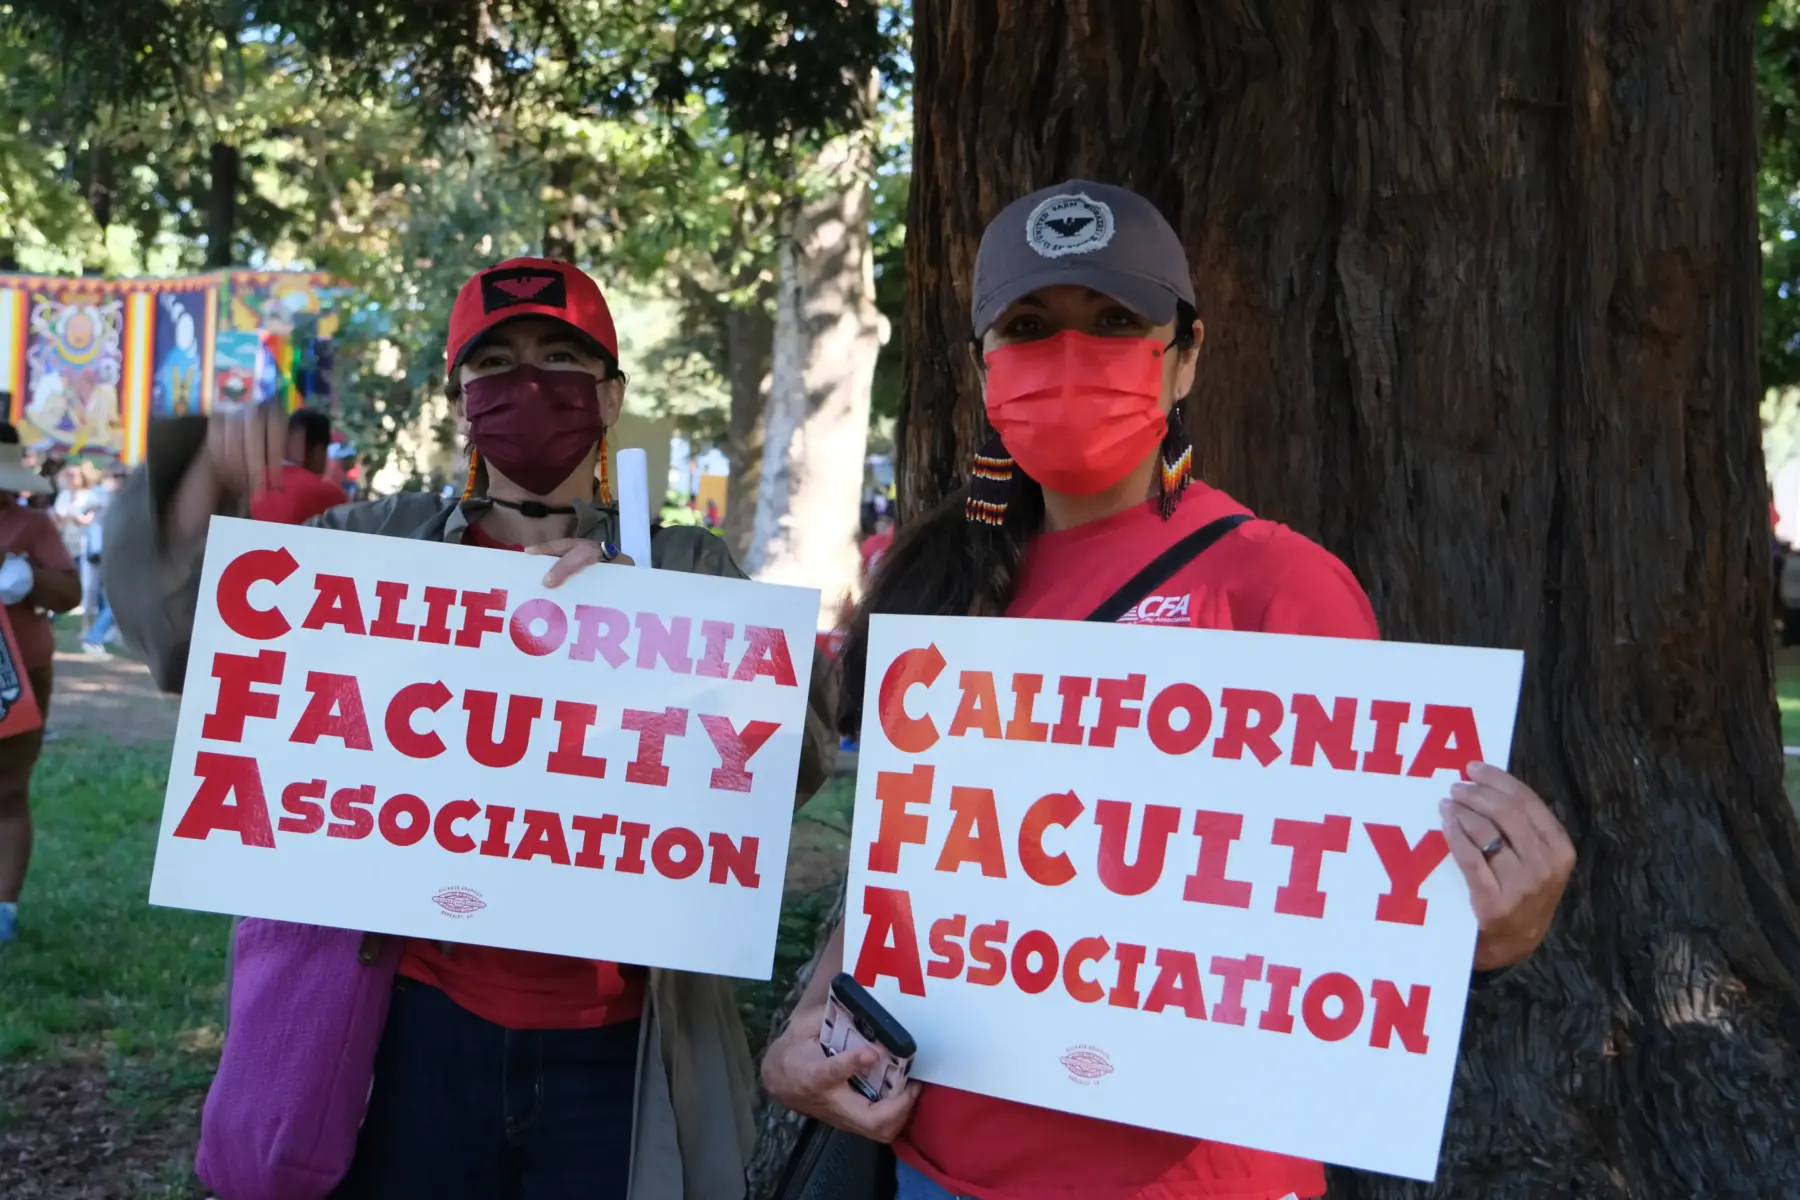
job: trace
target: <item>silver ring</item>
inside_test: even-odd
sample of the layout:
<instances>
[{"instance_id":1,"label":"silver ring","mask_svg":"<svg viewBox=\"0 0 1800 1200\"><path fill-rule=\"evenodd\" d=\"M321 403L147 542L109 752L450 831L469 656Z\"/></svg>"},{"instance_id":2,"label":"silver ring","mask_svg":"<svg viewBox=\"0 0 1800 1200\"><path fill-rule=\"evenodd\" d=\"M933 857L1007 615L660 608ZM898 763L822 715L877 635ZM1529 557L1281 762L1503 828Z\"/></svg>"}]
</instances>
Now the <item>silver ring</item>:
<instances>
[{"instance_id":1,"label":"silver ring","mask_svg":"<svg viewBox=\"0 0 1800 1200\"><path fill-rule=\"evenodd\" d=\"M1498 835L1480 849L1484 859L1491 860L1503 849L1507 846L1507 839L1502 835Z\"/></svg>"},{"instance_id":2,"label":"silver ring","mask_svg":"<svg viewBox=\"0 0 1800 1200\"><path fill-rule=\"evenodd\" d=\"M618 547L610 542L603 541L598 544L603 562L610 563L618 557L620 552Z\"/></svg>"}]
</instances>

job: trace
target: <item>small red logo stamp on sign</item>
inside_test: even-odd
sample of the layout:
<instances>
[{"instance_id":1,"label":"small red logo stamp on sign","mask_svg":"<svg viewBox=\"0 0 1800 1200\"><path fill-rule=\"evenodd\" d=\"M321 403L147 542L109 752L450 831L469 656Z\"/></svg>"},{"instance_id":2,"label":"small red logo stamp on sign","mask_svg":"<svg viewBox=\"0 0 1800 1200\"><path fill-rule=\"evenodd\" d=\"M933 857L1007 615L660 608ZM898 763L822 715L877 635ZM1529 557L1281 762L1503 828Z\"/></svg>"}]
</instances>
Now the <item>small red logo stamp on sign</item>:
<instances>
[{"instance_id":1,"label":"small red logo stamp on sign","mask_svg":"<svg viewBox=\"0 0 1800 1200\"><path fill-rule=\"evenodd\" d=\"M483 909L486 905L479 892L465 886L455 885L441 889L432 896L432 900L446 916L459 919L466 918Z\"/></svg>"},{"instance_id":2,"label":"small red logo stamp on sign","mask_svg":"<svg viewBox=\"0 0 1800 1200\"><path fill-rule=\"evenodd\" d=\"M1059 1061L1068 1070L1071 1081L1085 1085L1095 1084L1114 1071L1108 1055L1097 1047L1085 1045L1076 1045L1068 1049Z\"/></svg>"}]
</instances>

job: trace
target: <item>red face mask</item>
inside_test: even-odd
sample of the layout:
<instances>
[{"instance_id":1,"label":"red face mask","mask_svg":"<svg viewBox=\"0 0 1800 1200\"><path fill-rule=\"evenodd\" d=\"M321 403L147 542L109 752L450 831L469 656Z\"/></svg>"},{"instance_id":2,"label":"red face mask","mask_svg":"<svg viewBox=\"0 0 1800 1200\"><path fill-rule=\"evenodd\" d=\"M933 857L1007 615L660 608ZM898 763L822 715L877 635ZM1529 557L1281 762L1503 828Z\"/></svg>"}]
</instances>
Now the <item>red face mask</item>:
<instances>
[{"instance_id":1,"label":"red face mask","mask_svg":"<svg viewBox=\"0 0 1800 1200\"><path fill-rule=\"evenodd\" d=\"M1011 455L1026 473L1049 490L1070 495L1093 495L1117 484L1159 447L1167 428L1167 419L1160 407L1165 347L1158 339L1102 337L1066 330L1046 339L1003 346L987 353L986 414Z\"/></svg>"},{"instance_id":2,"label":"red face mask","mask_svg":"<svg viewBox=\"0 0 1800 1200\"><path fill-rule=\"evenodd\" d=\"M472 440L478 453L507 478L538 497L550 494L573 473L604 433L594 376L584 371L547 370L531 365L518 365L505 372L468 381L461 387Z\"/></svg>"}]
</instances>

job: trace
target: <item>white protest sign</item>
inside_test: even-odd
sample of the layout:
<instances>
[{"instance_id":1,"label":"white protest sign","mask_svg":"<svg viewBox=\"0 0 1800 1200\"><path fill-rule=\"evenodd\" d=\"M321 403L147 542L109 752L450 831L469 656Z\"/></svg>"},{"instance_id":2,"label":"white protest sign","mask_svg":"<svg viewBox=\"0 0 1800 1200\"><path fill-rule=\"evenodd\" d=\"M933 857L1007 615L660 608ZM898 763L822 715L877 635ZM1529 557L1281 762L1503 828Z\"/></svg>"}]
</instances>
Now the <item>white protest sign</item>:
<instances>
[{"instance_id":1,"label":"white protest sign","mask_svg":"<svg viewBox=\"0 0 1800 1200\"><path fill-rule=\"evenodd\" d=\"M1455 1064L1477 929L1465 884L1441 834L1439 804L1470 760L1505 762L1512 736L1523 658L1517 652L1089 623L876 616L872 623L852 846L845 963L917 1039L915 1076L978 1093L1184 1135L1422 1179L1434 1177Z\"/></svg>"},{"instance_id":2,"label":"white protest sign","mask_svg":"<svg viewBox=\"0 0 1800 1200\"><path fill-rule=\"evenodd\" d=\"M216 518L211 527L150 895L154 904L761 979L771 972L810 675L817 592L682 573L594 566L552 590L541 583L552 560L513 552Z\"/></svg>"}]
</instances>

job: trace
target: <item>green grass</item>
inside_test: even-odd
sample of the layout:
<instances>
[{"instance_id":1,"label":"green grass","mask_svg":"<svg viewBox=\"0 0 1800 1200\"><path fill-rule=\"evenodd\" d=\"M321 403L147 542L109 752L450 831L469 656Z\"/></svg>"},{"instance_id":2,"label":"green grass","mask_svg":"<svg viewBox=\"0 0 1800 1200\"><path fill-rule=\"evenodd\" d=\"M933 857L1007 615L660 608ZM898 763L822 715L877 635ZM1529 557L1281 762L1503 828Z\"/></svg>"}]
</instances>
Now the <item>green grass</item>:
<instances>
[{"instance_id":1,"label":"green grass","mask_svg":"<svg viewBox=\"0 0 1800 1200\"><path fill-rule=\"evenodd\" d=\"M119 748L89 739L66 738L47 745L33 785L37 840L16 942L0 949L0 1060L75 1051L125 1059L179 1062L207 1058L220 1024L227 919L217 916L153 908L146 901L169 752L166 743Z\"/></svg>"}]
</instances>

